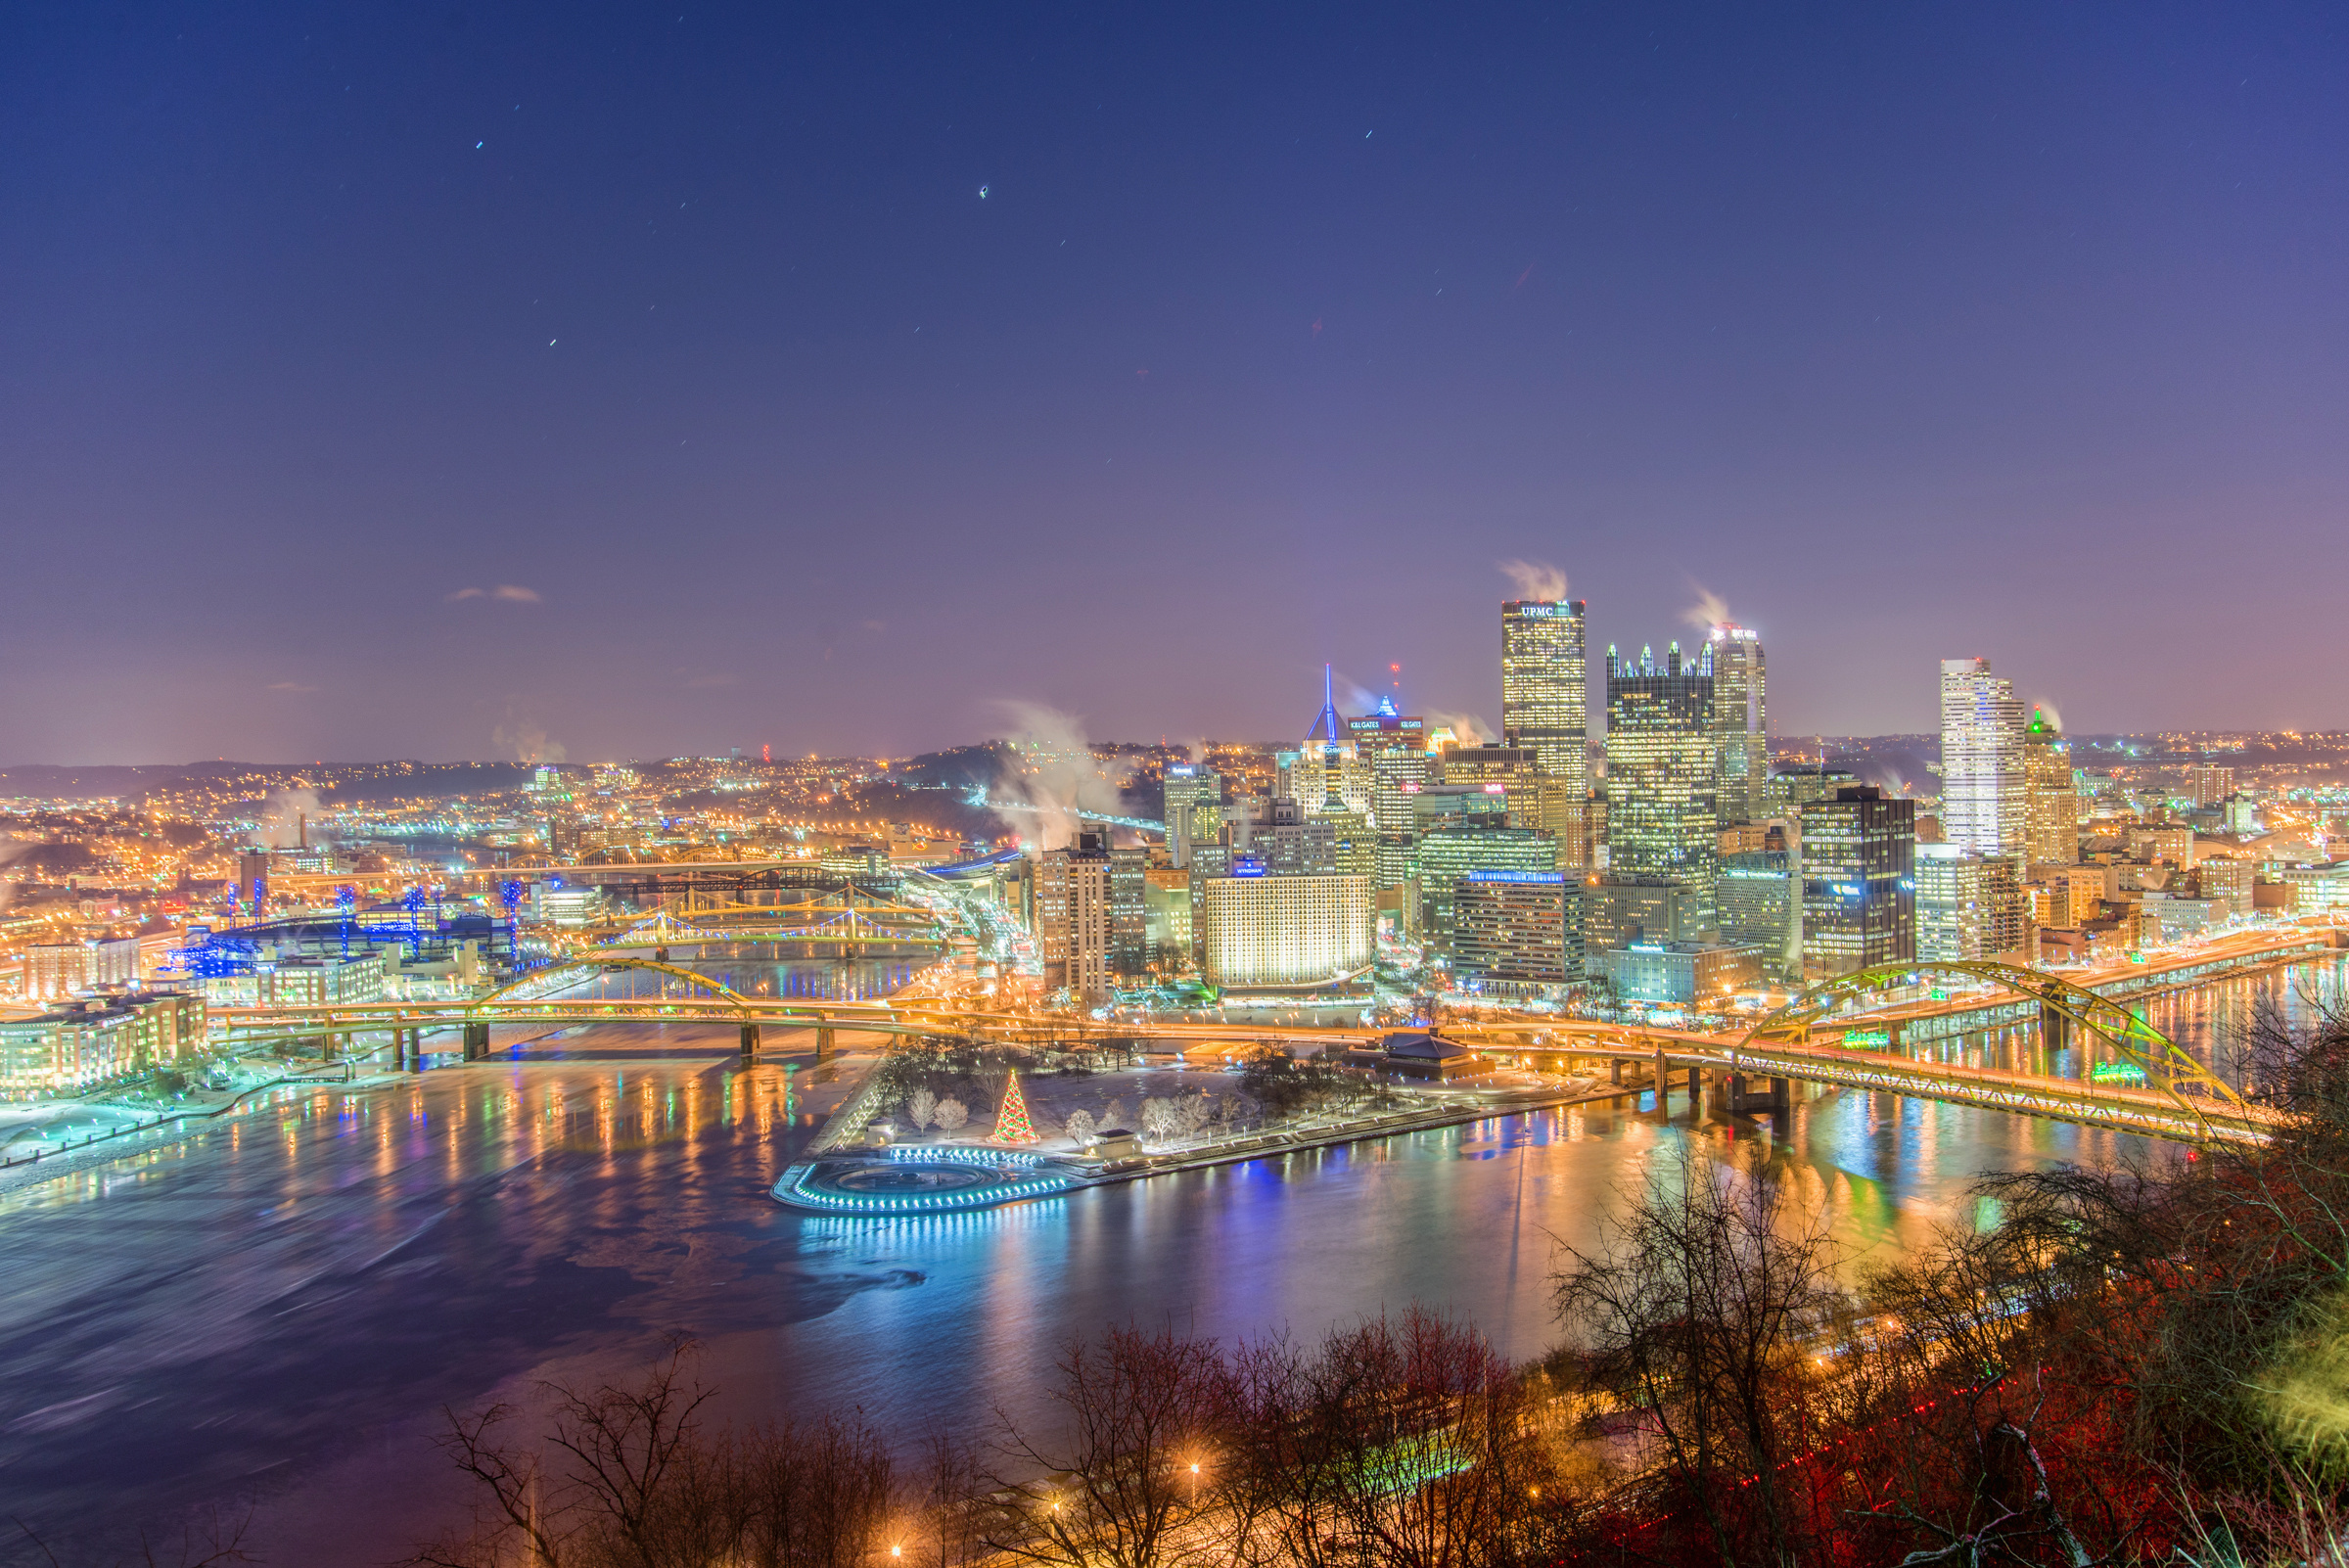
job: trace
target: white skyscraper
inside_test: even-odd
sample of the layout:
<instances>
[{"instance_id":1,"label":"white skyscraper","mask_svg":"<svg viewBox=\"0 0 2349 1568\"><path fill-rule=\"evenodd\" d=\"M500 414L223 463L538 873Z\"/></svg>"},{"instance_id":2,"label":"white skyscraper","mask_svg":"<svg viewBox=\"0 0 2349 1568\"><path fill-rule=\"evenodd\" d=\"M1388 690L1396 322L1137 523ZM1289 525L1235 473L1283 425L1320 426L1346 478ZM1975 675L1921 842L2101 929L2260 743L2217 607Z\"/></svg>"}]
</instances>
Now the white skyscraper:
<instances>
[{"instance_id":1,"label":"white skyscraper","mask_svg":"<svg viewBox=\"0 0 2349 1568\"><path fill-rule=\"evenodd\" d=\"M1946 842L1985 856L2022 855L2026 849L2026 787L2024 763L2024 713L2008 679L1991 675L1987 659L1955 659L1941 662L1942 767L1942 827Z\"/></svg>"},{"instance_id":2,"label":"white skyscraper","mask_svg":"<svg viewBox=\"0 0 2349 1568\"><path fill-rule=\"evenodd\" d=\"M1755 631L1727 622L1711 625L1707 638L1713 653L1714 682L1713 724L1717 754L1716 807L1722 823L1753 820L1762 810L1770 775L1764 651Z\"/></svg>"}]
</instances>

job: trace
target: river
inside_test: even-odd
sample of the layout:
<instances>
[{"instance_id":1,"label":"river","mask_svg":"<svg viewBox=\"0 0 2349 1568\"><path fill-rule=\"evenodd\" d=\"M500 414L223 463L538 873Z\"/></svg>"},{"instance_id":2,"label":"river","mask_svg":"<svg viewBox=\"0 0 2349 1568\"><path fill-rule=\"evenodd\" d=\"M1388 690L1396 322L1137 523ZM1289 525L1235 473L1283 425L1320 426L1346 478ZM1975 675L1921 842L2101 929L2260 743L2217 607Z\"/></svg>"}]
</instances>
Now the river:
<instances>
[{"instance_id":1,"label":"river","mask_svg":"<svg viewBox=\"0 0 2349 1568\"><path fill-rule=\"evenodd\" d=\"M2158 1155L2156 1146L2116 1133L1919 1101L1834 1091L1799 1104L1781 1137L1764 1121L1585 1106L1097 1189L990 1213L926 1221L848 1222L783 1211L765 1191L812 1130L783 1067L738 1068L730 1031L609 1027L524 1048L522 1059L424 1076L394 1090L306 1092L137 1156L0 1199L0 1505L52 1539L118 1548L135 1523L167 1524L197 1505L253 1506L250 1544L278 1563L380 1565L460 1511L464 1497L431 1443L442 1407L536 1399L539 1380L624 1376L675 1331L694 1335L725 1416L852 1404L894 1432L1035 1409L1059 1346L1105 1323L1130 1321L1223 1337L1286 1329L1306 1336L1364 1314L1425 1302L1472 1318L1511 1357L1534 1357L1551 1342L1548 1287L1557 1244L1590 1247L1614 1196L1659 1160L1760 1141L1800 1191L1823 1205L1853 1260L1886 1259L1975 1214L1968 1184L1978 1173ZM895 976L878 966L783 964L736 982L837 994L885 989ZM2287 980L2270 975L2153 1014L2186 1034L2240 1014L2260 988L2294 1001Z\"/></svg>"}]
</instances>

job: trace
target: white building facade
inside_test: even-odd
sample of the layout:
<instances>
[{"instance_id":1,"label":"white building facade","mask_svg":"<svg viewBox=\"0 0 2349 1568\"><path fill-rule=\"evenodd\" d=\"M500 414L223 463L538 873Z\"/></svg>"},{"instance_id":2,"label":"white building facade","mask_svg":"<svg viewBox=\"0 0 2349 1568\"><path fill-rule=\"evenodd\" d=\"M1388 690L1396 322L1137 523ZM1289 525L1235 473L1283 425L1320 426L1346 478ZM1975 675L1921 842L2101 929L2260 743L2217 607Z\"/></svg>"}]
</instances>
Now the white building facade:
<instances>
[{"instance_id":1,"label":"white building facade","mask_svg":"<svg viewBox=\"0 0 2349 1568\"><path fill-rule=\"evenodd\" d=\"M1984 856L2023 856L2027 851L2024 754L2024 713L2008 679L1992 675L1987 659L1957 659L1941 661L1942 775L1942 825L1945 841Z\"/></svg>"}]
</instances>

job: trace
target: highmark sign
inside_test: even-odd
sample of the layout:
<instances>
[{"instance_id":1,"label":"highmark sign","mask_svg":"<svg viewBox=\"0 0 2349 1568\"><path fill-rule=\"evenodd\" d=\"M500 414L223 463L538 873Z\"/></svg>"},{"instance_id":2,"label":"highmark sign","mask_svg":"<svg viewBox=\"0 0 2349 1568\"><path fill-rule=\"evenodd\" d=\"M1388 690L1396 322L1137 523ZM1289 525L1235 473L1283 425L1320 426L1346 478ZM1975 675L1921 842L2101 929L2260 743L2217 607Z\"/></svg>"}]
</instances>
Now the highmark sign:
<instances>
[{"instance_id":1,"label":"highmark sign","mask_svg":"<svg viewBox=\"0 0 2349 1568\"><path fill-rule=\"evenodd\" d=\"M1845 1047L1865 1049L1890 1047L1891 1041L1890 1032L1885 1030L1845 1030L1841 1042Z\"/></svg>"}]
</instances>

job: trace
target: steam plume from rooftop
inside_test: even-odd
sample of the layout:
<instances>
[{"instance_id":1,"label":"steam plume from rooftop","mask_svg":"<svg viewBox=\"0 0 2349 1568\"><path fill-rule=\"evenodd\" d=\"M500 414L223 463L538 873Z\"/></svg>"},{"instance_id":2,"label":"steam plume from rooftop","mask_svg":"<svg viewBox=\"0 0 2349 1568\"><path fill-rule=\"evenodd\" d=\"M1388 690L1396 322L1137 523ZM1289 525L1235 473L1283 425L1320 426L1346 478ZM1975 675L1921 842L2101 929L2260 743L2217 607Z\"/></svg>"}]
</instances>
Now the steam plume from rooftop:
<instances>
[{"instance_id":1,"label":"steam plume from rooftop","mask_svg":"<svg viewBox=\"0 0 2349 1568\"><path fill-rule=\"evenodd\" d=\"M1551 602L1562 601L1568 596L1569 582L1565 573L1552 564L1510 557L1497 563L1497 569L1510 578L1520 600Z\"/></svg>"},{"instance_id":2,"label":"steam plume from rooftop","mask_svg":"<svg viewBox=\"0 0 2349 1568\"><path fill-rule=\"evenodd\" d=\"M1683 620L1698 630L1709 630L1713 625L1728 623L1731 619L1725 598L1701 584L1691 583L1698 595L1697 602L1683 613Z\"/></svg>"}]
</instances>

